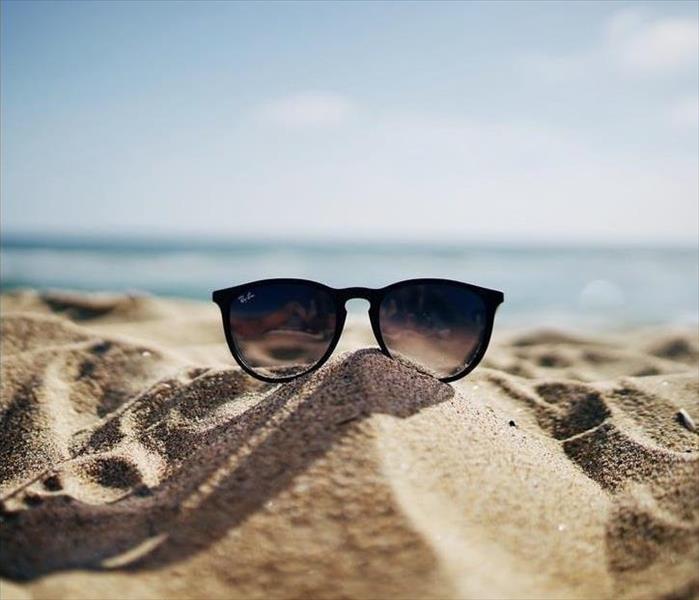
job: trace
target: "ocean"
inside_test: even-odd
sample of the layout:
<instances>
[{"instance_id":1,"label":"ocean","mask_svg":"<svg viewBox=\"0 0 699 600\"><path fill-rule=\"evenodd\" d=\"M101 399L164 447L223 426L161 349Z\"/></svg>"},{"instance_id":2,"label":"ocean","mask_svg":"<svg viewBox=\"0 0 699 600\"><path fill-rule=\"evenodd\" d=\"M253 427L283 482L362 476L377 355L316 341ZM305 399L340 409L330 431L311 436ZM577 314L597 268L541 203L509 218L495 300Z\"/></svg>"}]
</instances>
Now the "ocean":
<instances>
[{"instance_id":1,"label":"ocean","mask_svg":"<svg viewBox=\"0 0 699 600\"><path fill-rule=\"evenodd\" d=\"M212 290L267 277L304 277L340 287L357 285L379 287L398 280L416 277L446 277L502 290L506 299L497 316L498 324L514 327L547 326L581 330L614 330L637 326L661 324L699 325L699 252L697 247L656 247L441 245L358 243L240 242L217 240L70 238L4 235L1 241L0 281L3 291L24 288L136 292L209 301ZM348 309L354 311L366 310L366 303L359 300L350 302Z\"/></svg>"}]
</instances>

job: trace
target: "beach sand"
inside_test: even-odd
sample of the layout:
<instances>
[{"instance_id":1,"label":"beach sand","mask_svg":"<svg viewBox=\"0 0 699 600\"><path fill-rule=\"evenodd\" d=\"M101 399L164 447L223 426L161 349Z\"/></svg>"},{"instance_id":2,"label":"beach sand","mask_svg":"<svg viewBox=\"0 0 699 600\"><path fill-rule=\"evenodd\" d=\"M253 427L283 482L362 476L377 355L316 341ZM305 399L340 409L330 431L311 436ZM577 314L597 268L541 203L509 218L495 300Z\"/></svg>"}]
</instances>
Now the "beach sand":
<instances>
[{"instance_id":1,"label":"beach sand","mask_svg":"<svg viewBox=\"0 0 699 600\"><path fill-rule=\"evenodd\" d=\"M324 369L286 385L267 385L240 373L224 344L219 314L213 304L124 296L20 293L2 298L2 378L0 460L0 596L4 598L688 598L699 597L699 437L690 420L699 421L698 331L658 329L589 336L539 331L496 332L487 358L473 374L453 385L440 383L372 350L367 318L354 319L333 359Z\"/></svg>"}]
</instances>

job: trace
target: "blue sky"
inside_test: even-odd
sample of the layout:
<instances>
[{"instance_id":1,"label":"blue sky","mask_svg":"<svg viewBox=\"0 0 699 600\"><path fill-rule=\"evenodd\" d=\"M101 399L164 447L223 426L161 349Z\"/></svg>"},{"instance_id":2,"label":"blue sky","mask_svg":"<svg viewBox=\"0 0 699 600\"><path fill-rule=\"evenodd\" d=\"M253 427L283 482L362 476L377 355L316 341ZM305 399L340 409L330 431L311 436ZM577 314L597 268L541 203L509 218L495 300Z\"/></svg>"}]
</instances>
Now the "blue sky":
<instances>
[{"instance_id":1,"label":"blue sky","mask_svg":"<svg viewBox=\"0 0 699 600\"><path fill-rule=\"evenodd\" d=\"M699 2L300 3L2 2L2 222L4 231L254 237L476 241L696 242L699 223Z\"/></svg>"}]
</instances>

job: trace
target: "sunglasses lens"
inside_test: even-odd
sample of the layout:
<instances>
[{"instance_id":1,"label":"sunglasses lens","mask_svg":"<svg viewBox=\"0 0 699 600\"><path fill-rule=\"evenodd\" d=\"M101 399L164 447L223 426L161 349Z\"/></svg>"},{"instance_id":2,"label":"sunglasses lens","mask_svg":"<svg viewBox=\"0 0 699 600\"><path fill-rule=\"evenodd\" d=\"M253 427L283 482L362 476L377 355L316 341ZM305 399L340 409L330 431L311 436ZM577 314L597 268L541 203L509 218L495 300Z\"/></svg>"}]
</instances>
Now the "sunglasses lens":
<instances>
[{"instance_id":1,"label":"sunglasses lens","mask_svg":"<svg viewBox=\"0 0 699 600\"><path fill-rule=\"evenodd\" d=\"M276 379L299 375L314 367L323 357L331 345L336 330L336 307L333 297L324 289L301 283L265 283L247 286L231 301L229 312L229 322L234 343L244 364L261 376Z\"/></svg>"},{"instance_id":2,"label":"sunglasses lens","mask_svg":"<svg viewBox=\"0 0 699 600\"><path fill-rule=\"evenodd\" d=\"M489 319L485 303L479 295L469 289L455 284L443 283L408 284L397 287L387 292L380 306L379 315L380 328L383 341L393 357L404 360L439 378L444 378L460 374L470 364L486 335Z\"/></svg>"}]
</instances>

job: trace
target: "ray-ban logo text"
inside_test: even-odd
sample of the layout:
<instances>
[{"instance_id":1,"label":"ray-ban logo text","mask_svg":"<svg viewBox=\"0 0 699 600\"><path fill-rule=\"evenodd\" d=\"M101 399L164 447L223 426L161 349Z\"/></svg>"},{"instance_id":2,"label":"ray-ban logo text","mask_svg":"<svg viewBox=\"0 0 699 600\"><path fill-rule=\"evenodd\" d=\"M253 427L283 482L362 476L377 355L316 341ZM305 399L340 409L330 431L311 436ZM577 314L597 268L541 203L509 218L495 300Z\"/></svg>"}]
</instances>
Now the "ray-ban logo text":
<instances>
[{"instance_id":1,"label":"ray-ban logo text","mask_svg":"<svg viewBox=\"0 0 699 600\"><path fill-rule=\"evenodd\" d=\"M248 292L237 297L240 303L246 303L255 297L255 294L251 292Z\"/></svg>"}]
</instances>

